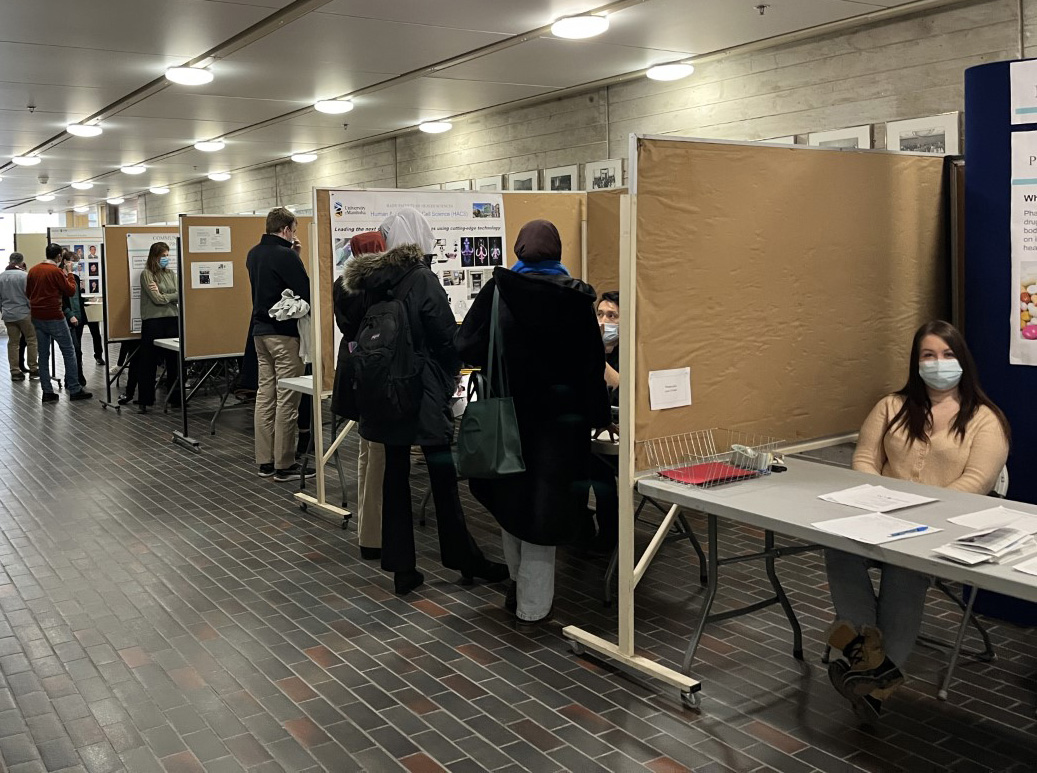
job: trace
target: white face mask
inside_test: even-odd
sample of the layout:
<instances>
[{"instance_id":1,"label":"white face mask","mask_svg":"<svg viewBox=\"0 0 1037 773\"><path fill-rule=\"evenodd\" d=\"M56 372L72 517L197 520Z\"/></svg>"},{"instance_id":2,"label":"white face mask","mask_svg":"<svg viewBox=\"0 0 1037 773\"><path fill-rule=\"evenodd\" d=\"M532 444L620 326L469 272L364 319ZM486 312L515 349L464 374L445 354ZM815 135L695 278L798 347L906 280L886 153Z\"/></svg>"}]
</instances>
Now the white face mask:
<instances>
[{"instance_id":1,"label":"white face mask","mask_svg":"<svg viewBox=\"0 0 1037 773\"><path fill-rule=\"evenodd\" d=\"M928 360L919 363L919 374L922 379L930 388L941 391L952 389L958 385L962 376L962 369L960 363L954 359L945 360Z\"/></svg>"},{"instance_id":2,"label":"white face mask","mask_svg":"<svg viewBox=\"0 0 1037 773\"><path fill-rule=\"evenodd\" d=\"M606 322L607 323L603 323L603 344L608 345L615 343L619 340L619 324Z\"/></svg>"}]
</instances>

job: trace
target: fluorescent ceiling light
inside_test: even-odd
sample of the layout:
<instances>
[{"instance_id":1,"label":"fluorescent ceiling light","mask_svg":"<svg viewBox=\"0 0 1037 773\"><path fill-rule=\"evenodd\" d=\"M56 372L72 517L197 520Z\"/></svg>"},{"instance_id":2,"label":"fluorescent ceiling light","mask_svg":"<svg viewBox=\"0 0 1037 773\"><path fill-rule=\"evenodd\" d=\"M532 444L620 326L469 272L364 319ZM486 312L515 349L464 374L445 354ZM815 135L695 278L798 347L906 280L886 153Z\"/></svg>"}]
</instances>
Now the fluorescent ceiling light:
<instances>
[{"instance_id":1,"label":"fluorescent ceiling light","mask_svg":"<svg viewBox=\"0 0 1037 773\"><path fill-rule=\"evenodd\" d=\"M165 73L165 77L172 82L183 85L203 85L211 82L214 77L211 71L205 68L197 67L172 67L167 69Z\"/></svg>"},{"instance_id":2,"label":"fluorescent ceiling light","mask_svg":"<svg viewBox=\"0 0 1037 773\"><path fill-rule=\"evenodd\" d=\"M694 66L687 63L673 63L654 66L648 69L646 74L649 79L660 81L674 81L682 79L691 75L694 71Z\"/></svg>"},{"instance_id":3,"label":"fluorescent ceiling light","mask_svg":"<svg viewBox=\"0 0 1037 773\"><path fill-rule=\"evenodd\" d=\"M16 165L25 166L31 166L38 165L42 159L38 156L12 156L12 160Z\"/></svg>"},{"instance_id":4,"label":"fluorescent ceiling light","mask_svg":"<svg viewBox=\"0 0 1037 773\"><path fill-rule=\"evenodd\" d=\"M74 212L82 214L90 212L91 207L87 205L82 206L77 206L73 208Z\"/></svg>"},{"instance_id":5,"label":"fluorescent ceiling light","mask_svg":"<svg viewBox=\"0 0 1037 773\"><path fill-rule=\"evenodd\" d=\"M82 137L94 137L102 134L102 127L96 124L91 124L73 123L67 125L66 129L71 135Z\"/></svg>"},{"instance_id":6,"label":"fluorescent ceiling light","mask_svg":"<svg viewBox=\"0 0 1037 773\"><path fill-rule=\"evenodd\" d=\"M418 128L422 131L427 133L436 134L446 132L452 129L452 123L448 121L430 121L426 122L422 122Z\"/></svg>"},{"instance_id":7,"label":"fluorescent ceiling light","mask_svg":"<svg viewBox=\"0 0 1037 773\"><path fill-rule=\"evenodd\" d=\"M291 160L298 163L309 163L314 161L318 158L317 154L311 153L300 153L291 155Z\"/></svg>"},{"instance_id":8,"label":"fluorescent ceiling light","mask_svg":"<svg viewBox=\"0 0 1037 773\"><path fill-rule=\"evenodd\" d=\"M92 189L95 185L91 182L83 181L81 182L72 182L71 185L72 188L78 190L87 190Z\"/></svg>"},{"instance_id":9,"label":"fluorescent ceiling light","mask_svg":"<svg viewBox=\"0 0 1037 773\"><path fill-rule=\"evenodd\" d=\"M128 165L120 168L120 171L126 174L131 175L136 175L143 174L148 169L142 165Z\"/></svg>"},{"instance_id":10,"label":"fluorescent ceiling light","mask_svg":"<svg viewBox=\"0 0 1037 773\"><path fill-rule=\"evenodd\" d=\"M569 39L585 39L602 34L609 29L609 22L607 16L587 14L583 14L560 18L551 25L551 33L557 37Z\"/></svg>"},{"instance_id":11,"label":"fluorescent ceiling light","mask_svg":"<svg viewBox=\"0 0 1037 773\"><path fill-rule=\"evenodd\" d=\"M334 99L332 100L319 100L314 105L315 109L320 112L330 114L341 114L349 112L354 108L353 102L347 99Z\"/></svg>"},{"instance_id":12,"label":"fluorescent ceiling light","mask_svg":"<svg viewBox=\"0 0 1037 773\"><path fill-rule=\"evenodd\" d=\"M152 194L159 195L163 195L168 194L170 191L169 187L159 186L149 188L149 190Z\"/></svg>"},{"instance_id":13,"label":"fluorescent ceiling light","mask_svg":"<svg viewBox=\"0 0 1037 773\"><path fill-rule=\"evenodd\" d=\"M194 148L200 151L207 152L215 152L224 149L225 145L225 142L221 140L212 140L210 141L199 141L194 144Z\"/></svg>"},{"instance_id":14,"label":"fluorescent ceiling light","mask_svg":"<svg viewBox=\"0 0 1037 773\"><path fill-rule=\"evenodd\" d=\"M105 201L110 205L117 206L124 203L125 199L120 197L113 197L115 198L110 198Z\"/></svg>"},{"instance_id":15,"label":"fluorescent ceiling light","mask_svg":"<svg viewBox=\"0 0 1037 773\"><path fill-rule=\"evenodd\" d=\"M40 194L35 197L37 201L46 202L54 201L56 197L52 194Z\"/></svg>"},{"instance_id":16,"label":"fluorescent ceiling light","mask_svg":"<svg viewBox=\"0 0 1037 773\"><path fill-rule=\"evenodd\" d=\"M231 174L224 172L217 172L208 174L208 179L219 182L225 181L231 179Z\"/></svg>"}]
</instances>

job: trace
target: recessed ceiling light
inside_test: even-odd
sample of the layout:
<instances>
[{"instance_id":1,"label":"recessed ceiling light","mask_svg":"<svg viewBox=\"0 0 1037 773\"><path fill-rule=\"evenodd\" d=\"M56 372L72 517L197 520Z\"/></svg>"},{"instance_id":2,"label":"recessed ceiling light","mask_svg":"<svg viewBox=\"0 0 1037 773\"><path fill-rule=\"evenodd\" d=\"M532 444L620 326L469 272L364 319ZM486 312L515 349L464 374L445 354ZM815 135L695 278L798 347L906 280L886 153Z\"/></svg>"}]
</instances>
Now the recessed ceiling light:
<instances>
[{"instance_id":1,"label":"recessed ceiling light","mask_svg":"<svg viewBox=\"0 0 1037 773\"><path fill-rule=\"evenodd\" d=\"M125 199L120 197L113 197L115 198L110 198L105 201L110 205L117 206L124 203Z\"/></svg>"},{"instance_id":2,"label":"recessed ceiling light","mask_svg":"<svg viewBox=\"0 0 1037 773\"><path fill-rule=\"evenodd\" d=\"M148 169L142 165L128 165L120 168L120 171L126 174L131 175L139 175L144 173Z\"/></svg>"},{"instance_id":3,"label":"recessed ceiling light","mask_svg":"<svg viewBox=\"0 0 1037 773\"><path fill-rule=\"evenodd\" d=\"M207 177L211 180L219 182L226 181L231 179L231 174L224 172L209 173Z\"/></svg>"},{"instance_id":4,"label":"recessed ceiling light","mask_svg":"<svg viewBox=\"0 0 1037 773\"><path fill-rule=\"evenodd\" d=\"M452 123L448 121L430 121L419 124L418 128L423 132L435 134L446 132L452 129Z\"/></svg>"},{"instance_id":5,"label":"recessed ceiling light","mask_svg":"<svg viewBox=\"0 0 1037 773\"><path fill-rule=\"evenodd\" d=\"M291 155L291 160L298 163L309 163L314 161L318 158L317 154L311 153L300 153Z\"/></svg>"},{"instance_id":6,"label":"recessed ceiling light","mask_svg":"<svg viewBox=\"0 0 1037 773\"><path fill-rule=\"evenodd\" d=\"M168 187L160 186L148 188L152 194L159 195L164 195L169 193L170 189Z\"/></svg>"},{"instance_id":7,"label":"recessed ceiling light","mask_svg":"<svg viewBox=\"0 0 1037 773\"><path fill-rule=\"evenodd\" d=\"M54 201L56 197L52 194L41 194L35 197L37 201L46 202Z\"/></svg>"},{"instance_id":8,"label":"recessed ceiling light","mask_svg":"<svg viewBox=\"0 0 1037 773\"><path fill-rule=\"evenodd\" d=\"M73 123L67 125L66 129L70 134L81 137L94 137L102 134L102 127L96 124L91 124Z\"/></svg>"},{"instance_id":9,"label":"recessed ceiling light","mask_svg":"<svg viewBox=\"0 0 1037 773\"><path fill-rule=\"evenodd\" d=\"M71 185L72 188L78 190L87 190L92 189L95 185L91 182L83 181L81 182L72 182Z\"/></svg>"},{"instance_id":10,"label":"recessed ceiling light","mask_svg":"<svg viewBox=\"0 0 1037 773\"><path fill-rule=\"evenodd\" d=\"M211 82L214 77L212 72L206 68L181 66L168 68L165 73L165 77L172 82L182 85L203 85Z\"/></svg>"},{"instance_id":11,"label":"recessed ceiling light","mask_svg":"<svg viewBox=\"0 0 1037 773\"><path fill-rule=\"evenodd\" d=\"M551 25L551 33L557 37L569 39L585 39L602 34L609 29L609 22L607 17L602 15L582 14L560 18Z\"/></svg>"},{"instance_id":12,"label":"recessed ceiling light","mask_svg":"<svg viewBox=\"0 0 1037 773\"><path fill-rule=\"evenodd\" d=\"M87 205L77 206L73 208L73 211L81 214L90 212L91 207Z\"/></svg>"},{"instance_id":13,"label":"recessed ceiling light","mask_svg":"<svg viewBox=\"0 0 1037 773\"><path fill-rule=\"evenodd\" d=\"M42 159L38 156L12 156L12 160L16 165L25 166L31 166L38 165Z\"/></svg>"},{"instance_id":14,"label":"recessed ceiling light","mask_svg":"<svg viewBox=\"0 0 1037 773\"><path fill-rule=\"evenodd\" d=\"M332 100L321 100L316 102L314 106L317 111L329 114L344 114L354 109L354 103L347 99L334 99Z\"/></svg>"},{"instance_id":15,"label":"recessed ceiling light","mask_svg":"<svg viewBox=\"0 0 1037 773\"><path fill-rule=\"evenodd\" d=\"M226 143L221 140L213 140L209 141L199 141L194 144L194 148L200 151L207 152L215 152L224 149Z\"/></svg>"},{"instance_id":16,"label":"recessed ceiling light","mask_svg":"<svg viewBox=\"0 0 1037 773\"><path fill-rule=\"evenodd\" d=\"M691 75L694 71L694 66L687 63L673 63L654 66L648 69L646 74L649 79L660 81L674 81L682 79Z\"/></svg>"}]
</instances>

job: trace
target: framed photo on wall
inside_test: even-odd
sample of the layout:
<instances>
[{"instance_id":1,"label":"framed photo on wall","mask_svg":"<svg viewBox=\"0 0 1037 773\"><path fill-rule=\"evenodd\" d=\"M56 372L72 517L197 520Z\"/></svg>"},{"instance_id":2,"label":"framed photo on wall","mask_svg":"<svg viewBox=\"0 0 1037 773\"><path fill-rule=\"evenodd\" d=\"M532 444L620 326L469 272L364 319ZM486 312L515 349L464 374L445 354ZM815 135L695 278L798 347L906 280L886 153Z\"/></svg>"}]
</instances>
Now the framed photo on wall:
<instances>
[{"instance_id":1,"label":"framed photo on wall","mask_svg":"<svg viewBox=\"0 0 1037 773\"><path fill-rule=\"evenodd\" d=\"M812 146L851 149L869 149L873 148L872 139L872 125L861 126L822 132L816 132L808 134L808 144Z\"/></svg>"},{"instance_id":2,"label":"framed photo on wall","mask_svg":"<svg viewBox=\"0 0 1037 773\"><path fill-rule=\"evenodd\" d=\"M471 180L462 180L442 184L442 190L447 191L468 191L472 190Z\"/></svg>"},{"instance_id":3,"label":"framed photo on wall","mask_svg":"<svg viewBox=\"0 0 1037 773\"><path fill-rule=\"evenodd\" d=\"M960 112L953 112L930 117L886 123L886 146L890 150L938 155L961 155L960 128Z\"/></svg>"},{"instance_id":4,"label":"framed photo on wall","mask_svg":"<svg viewBox=\"0 0 1037 773\"><path fill-rule=\"evenodd\" d=\"M796 135L790 135L788 136L778 137L760 140L760 142L772 144L781 144L792 145L796 144Z\"/></svg>"},{"instance_id":5,"label":"framed photo on wall","mask_svg":"<svg viewBox=\"0 0 1037 773\"><path fill-rule=\"evenodd\" d=\"M503 191L503 175L496 175L490 177L478 178L475 182L475 191Z\"/></svg>"},{"instance_id":6,"label":"framed photo on wall","mask_svg":"<svg viewBox=\"0 0 1037 773\"><path fill-rule=\"evenodd\" d=\"M511 191L536 191L540 189L539 182L539 170L530 170L530 171L511 173L508 176L508 189Z\"/></svg>"},{"instance_id":7,"label":"framed photo on wall","mask_svg":"<svg viewBox=\"0 0 1037 773\"><path fill-rule=\"evenodd\" d=\"M608 159L601 161L585 164L585 185L584 190L588 191L599 190L621 187L623 182L622 159Z\"/></svg>"},{"instance_id":8,"label":"framed photo on wall","mask_svg":"<svg viewBox=\"0 0 1037 773\"><path fill-rule=\"evenodd\" d=\"M578 165L572 165L545 170L545 189L552 191L567 191L580 190L578 177L579 171Z\"/></svg>"}]
</instances>

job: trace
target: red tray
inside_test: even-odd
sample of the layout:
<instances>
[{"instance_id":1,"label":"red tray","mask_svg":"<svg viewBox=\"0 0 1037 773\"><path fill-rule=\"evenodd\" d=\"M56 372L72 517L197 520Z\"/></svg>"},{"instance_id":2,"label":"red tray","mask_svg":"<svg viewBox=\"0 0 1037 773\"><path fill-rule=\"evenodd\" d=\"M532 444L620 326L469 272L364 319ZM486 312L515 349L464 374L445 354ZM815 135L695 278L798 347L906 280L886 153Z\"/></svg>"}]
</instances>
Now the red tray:
<instances>
[{"instance_id":1,"label":"red tray","mask_svg":"<svg viewBox=\"0 0 1037 773\"><path fill-rule=\"evenodd\" d=\"M700 485L738 480L757 476L758 472L733 466L724 462L707 462L694 465L676 468L659 472L660 476L678 482L694 485Z\"/></svg>"}]
</instances>

